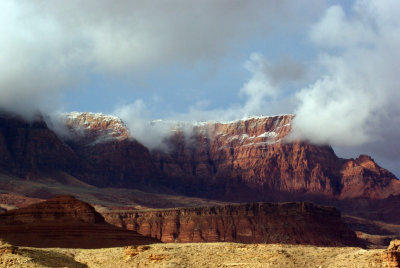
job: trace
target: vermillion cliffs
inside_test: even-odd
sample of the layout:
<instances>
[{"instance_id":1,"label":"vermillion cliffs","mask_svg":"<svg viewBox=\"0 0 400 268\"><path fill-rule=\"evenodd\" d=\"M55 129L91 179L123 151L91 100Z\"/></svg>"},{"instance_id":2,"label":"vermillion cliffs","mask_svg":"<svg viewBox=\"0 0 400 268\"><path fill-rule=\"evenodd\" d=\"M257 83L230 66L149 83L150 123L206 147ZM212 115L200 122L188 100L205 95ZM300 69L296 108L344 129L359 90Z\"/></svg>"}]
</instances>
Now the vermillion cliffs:
<instances>
[{"instance_id":1,"label":"vermillion cliffs","mask_svg":"<svg viewBox=\"0 0 400 268\"><path fill-rule=\"evenodd\" d=\"M311 195L337 199L356 198L380 199L400 193L400 182L393 174L377 165L369 156L362 155L356 159L342 159L337 157L330 146L318 146L298 141L287 143L285 139L291 131L292 115L253 118L225 123L206 123L196 124L186 133L177 129L166 140L169 150L162 150L149 151L135 141L128 138L128 130L118 118L87 113L74 113L67 116L66 123L78 137L71 145L85 159L100 169L104 168L103 164L107 162L110 169L117 166L129 173L131 177L135 175L150 180L150 176L158 176L169 181L168 187L194 195L206 196L214 198L245 199L257 197L261 199L275 199L287 193L291 195ZM121 174L114 181L98 179L95 184L113 183L132 184L128 177Z\"/></svg>"},{"instance_id":2,"label":"vermillion cliffs","mask_svg":"<svg viewBox=\"0 0 400 268\"><path fill-rule=\"evenodd\" d=\"M287 115L268 117L259 117L224 123L212 122L195 124L183 131L177 127L165 141L167 150L150 150L129 136L129 130L119 118L99 114L83 113L66 114L65 126L69 129L69 139L61 139L40 120L33 123L27 123L20 119L4 115L0 117L0 150L3 156L0 162L0 167L4 174L13 175L33 181L44 176L52 176L67 185L72 179L98 187L114 187L133 188L148 192L173 194L214 199L230 202L281 201L309 201L337 206L342 211L349 214L400 223L400 217L395 204L399 203L400 182L393 174L377 165L370 156L361 156L355 159L342 159L337 157L330 146L319 146L297 141L288 143L285 138L290 134L293 116ZM36 192L35 197L48 197L52 192L47 188Z\"/></svg>"}]
</instances>

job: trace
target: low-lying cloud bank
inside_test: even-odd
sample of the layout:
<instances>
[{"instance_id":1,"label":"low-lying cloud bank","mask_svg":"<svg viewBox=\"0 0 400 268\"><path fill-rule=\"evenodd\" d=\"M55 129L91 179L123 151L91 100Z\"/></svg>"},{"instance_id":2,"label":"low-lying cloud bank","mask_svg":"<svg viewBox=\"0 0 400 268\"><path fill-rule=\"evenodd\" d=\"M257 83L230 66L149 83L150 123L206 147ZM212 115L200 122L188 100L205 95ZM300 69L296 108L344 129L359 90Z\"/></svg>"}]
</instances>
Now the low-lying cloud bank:
<instances>
[{"instance_id":1,"label":"low-lying cloud bank","mask_svg":"<svg viewBox=\"0 0 400 268\"><path fill-rule=\"evenodd\" d=\"M17 113L31 120L37 110L47 113L62 110L62 93L80 83L93 73L108 76L143 72L159 65L166 65L178 61L189 64L218 59L232 51L232 43L239 46L255 36L267 35L282 18L287 18L286 24L294 24L302 18L291 16L320 1L281 1L273 5L266 1L260 6L260 1L248 1L244 4L230 1L202 1L194 6L178 0L166 4L161 1L113 1L99 0L54 2L49 0L31 1L4 0L0 4L0 24L2 28L0 39L0 109ZM176 114L171 111L164 117L168 120L199 121L210 120L232 120L254 115L268 115L286 113L296 113L292 138L307 140L317 144L330 144L340 149L344 154L349 150L371 153L393 167L400 159L400 144L398 140L400 132L400 81L399 77L400 65L400 2L395 0L357 0L351 9L345 10L339 6L331 6L311 28L309 35L310 46L319 54L313 63L306 64L290 58L271 60L259 53L252 53L244 66L250 73L250 78L237 92L238 102L227 108L207 109L206 100L190 107L187 113ZM162 140L170 131L172 126L167 123L151 124L151 111L141 99L132 104L117 108L115 112L127 122L135 138L149 146L162 146Z\"/></svg>"}]
</instances>

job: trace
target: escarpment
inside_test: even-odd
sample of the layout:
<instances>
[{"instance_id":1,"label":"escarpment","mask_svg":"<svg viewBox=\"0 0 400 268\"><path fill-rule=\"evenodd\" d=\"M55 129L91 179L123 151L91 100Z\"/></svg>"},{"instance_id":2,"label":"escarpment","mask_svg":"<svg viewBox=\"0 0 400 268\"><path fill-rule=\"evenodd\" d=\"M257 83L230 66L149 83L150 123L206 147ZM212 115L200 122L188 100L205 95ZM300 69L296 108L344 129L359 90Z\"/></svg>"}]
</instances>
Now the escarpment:
<instances>
[{"instance_id":1,"label":"escarpment","mask_svg":"<svg viewBox=\"0 0 400 268\"><path fill-rule=\"evenodd\" d=\"M341 219L340 213L336 208L319 206L311 203L304 202L302 203L257 203L208 207L139 211L118 211L103 213L106 221L115 225L136 231L145 236L157 238L164 242L217 242L268 243L309 244L323 246L361 246L356 236Z\"/></svg>"}]
</instances>

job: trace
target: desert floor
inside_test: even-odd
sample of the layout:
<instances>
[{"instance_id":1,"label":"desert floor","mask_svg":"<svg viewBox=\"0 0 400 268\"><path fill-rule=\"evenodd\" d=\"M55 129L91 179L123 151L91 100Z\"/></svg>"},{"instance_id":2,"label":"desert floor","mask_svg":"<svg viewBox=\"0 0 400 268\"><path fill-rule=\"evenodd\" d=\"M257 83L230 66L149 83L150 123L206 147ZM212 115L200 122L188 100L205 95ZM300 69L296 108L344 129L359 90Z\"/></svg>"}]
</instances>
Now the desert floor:
<instances>
[{"instance_id":1,"label":"desert floor","mask_svg":"<svg viewBox=\"0 0 400 268\"><path fill-rule=\"evenodd\" d=\"M124 248L90 249L68 249L54 248L44 249L20 247L15 254L7 251L0 254L0 267L130 267L307 267L322 268L333 267L385 267L380 260L381 249L366 249L347 247L324 247L289 245L267 244L210 243L190 243L186 244L156 244L145 246L143 251L132 257L125 256Z\"/></svg>"}]
</instances>

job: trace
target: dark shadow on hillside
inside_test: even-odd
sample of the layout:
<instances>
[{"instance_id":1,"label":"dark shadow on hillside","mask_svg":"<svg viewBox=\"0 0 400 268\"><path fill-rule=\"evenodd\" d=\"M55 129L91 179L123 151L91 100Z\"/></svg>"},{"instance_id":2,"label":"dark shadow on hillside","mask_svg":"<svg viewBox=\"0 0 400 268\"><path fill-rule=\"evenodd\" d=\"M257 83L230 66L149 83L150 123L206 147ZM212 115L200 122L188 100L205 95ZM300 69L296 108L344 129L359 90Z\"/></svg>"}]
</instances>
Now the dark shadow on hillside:
<instances>
[{"instance_id":1,"label":"dark shadow on hillside","mask_svg":"<svg viewBox=\"0 0 400 268\"><path fill-rule=\"evenodd\" d=\"M18 254L32 259L32 261L39 265L56 268L59 267L82 268L88 268L87 265L77 261L71 256L64 254L56 252L37 249L19 249Z\"/></svg>"}]
</instances>

